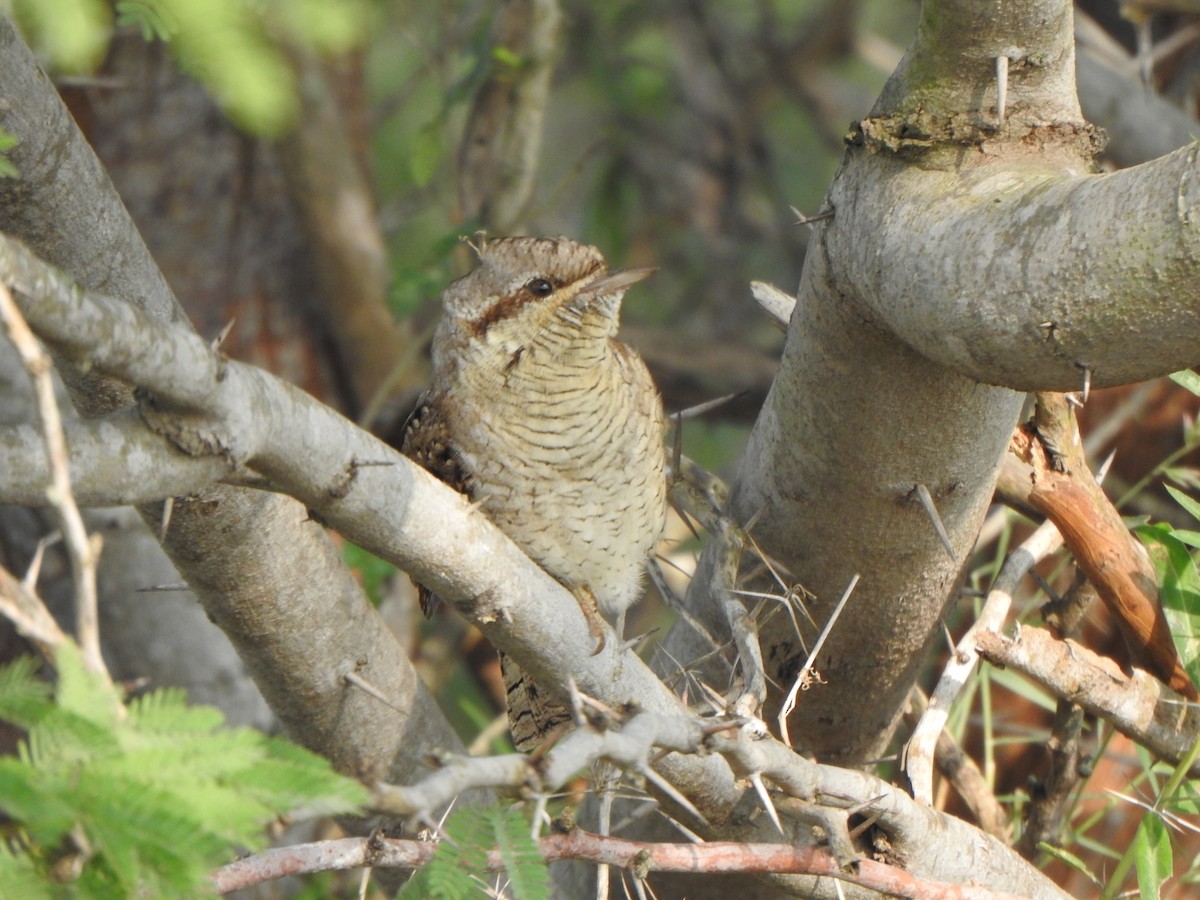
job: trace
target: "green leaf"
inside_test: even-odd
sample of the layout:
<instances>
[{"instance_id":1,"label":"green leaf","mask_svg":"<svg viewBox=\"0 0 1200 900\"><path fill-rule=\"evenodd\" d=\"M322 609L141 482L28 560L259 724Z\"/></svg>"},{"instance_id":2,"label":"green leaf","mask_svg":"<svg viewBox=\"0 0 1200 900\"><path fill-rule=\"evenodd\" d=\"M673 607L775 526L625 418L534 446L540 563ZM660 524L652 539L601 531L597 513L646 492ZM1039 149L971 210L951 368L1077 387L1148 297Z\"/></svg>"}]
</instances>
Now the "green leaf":
<instances>
[{"instance_id":1,"label":"green leaf","mask_svg":"<svg viewBox=\"0 0 1200 900\"><path fill-rule=\"evenodd\" d=\"M16 166L8 158L6 153L18 144L17 137L0 127L0 178L18 178L20 174Z\"/></svg>"},{"instance_id":2,"label":"green leaf","mask_svg":"<svg viewBox=\"0 0 1200 900\"><path fill-rule=\"evenodd\" d=\"M1058 859L1082 874L1095 884L1100 887L1103 883L1094 875L1082 859L1063 848L1057 847L1044 842L1039 842L1038 849Z\"/></svg>"},{"instance_id":3,"label":"green leaf","mask_svg":"<svg viewBox=\"0 0 1200 900\"><path fill-rule=\"evenodd\" d=\"M1200 375L1189 369L1173 373L1168 376L1172 381L1188 390L1194 394L1200 396Z\"/></svg>"},{"instance_id":4,"label":"green leaf","mask_svg":"<svg viewBox=\"0 0 1200 900\"><path fill-rule=\"evenodd\" d=\"M113 727L121 713L121 699L113 686L102 678L97 677L86 669L81 652L72 642L65 642L56 649L54 665L58 675L56 691L56 700L60 708L103 727Z\"/></svg>"},{"instance_id":5,"label":"green leaf","mask_svg":"<svg viewBox=\"0 0 1200 900\"><path fill-rule=\"evenodd\" d=\"M13 0L12 10L33 46L48 57L54 67L67 72L85 72L93 70L102 61L111 35L112 15L108 4L101 0Z\"/></svg>"},{"instance_id":6,"label":"green leaf","mask_svg":"<svg viewBox=\"0 0 1200 900\"><path fill-rule=\"evenodd\" d=\"M54 708L51 699L52 691L50 685L35 676L40 664L33 657L23 657L0 669L0 718L25 729L32 727Z\"/></svg>"},{"instance_id":7,"label":"green leaf","mask_svg":"<svg viewBox=\"0 0 1200 900\"><path fill-rule=\"evenodd\" d=\"M356 573L363 587L373 604L378 607L383 598L383 588L388 579L398 571L395 566L382 560L356 545L347 542L343 549L343 558L347 566Z\"/></svg>"},{"instance_id":8,"label":"green leaf","mask_svg":"<svg viewBox=\"0 0 1200 900\"><path fill-rule=\"evenodd\" d=\"M1174 535L1168 524L1140 525L1134 530L1147 549L1160 581L1160 599L1175 644L1183 664L1193 681L1200 682L1200 575L1186 545Z\"/></svg>"},{"instance_id":9,"label":"green leaf","mask_svg":"<svg viewBox=\"0 0 1200 900\"><path fill-rule=\"evenodd\" d=\"M1165 479L1189 490L1200 490L1200 470L1190 466L1167 466L1161 470ZM1194 436L1185 435L1185 440L1188 446L1194 446L1200 438L1200 431ZM1191 430L1195 430L1194 424Z\"/></svg>"},{"instance_id":10,"label":"green leaf","mask_svg":"<svg viewBox=\"0 0 1200 900\"><path fill-rule=\"evenodd\" d=\"M1011 670L988 667L988 675L992 681L1032 703L1048 711L1056 710L1057 703L1056 699L1039 687Z\"/></svg>"},{"instance_id":11,"label":"green leaf","mask_svg":"<svg viewBox=\"0 0 1200 900\"><path fill-rule=\"evenodd\" d=\"M135 26L139 28L145 41L150 41L156 39L167 42L178 32L178 24L163 3L158 0L119 0L116 4L117 24L122 27Z\"/></svg>"},{"instance_id":12,"label":"green leaf","mask_svg":"<svg viewBox=\"0 0 1200 900\"><path fill-rule=\"evenodd\" d=\"M339 53L346 52L362 42L367 32L371 10L362 0L275 0L270 11L272 17L278 19L292 41L303 46L307 46L321 53Z\"/></svg>"},{"instance_id":13,"label":"green leaf","mask_svg":"<svg viewBox=\"0 0 1200 900\"><path fill-rule=\"evenodd\" d=\"M486 875L487 853L491 846L492 836L488 818L488 809L474 810L459 808L452 813L443 826L444 833L430 860L405 886L400 897L421 900L426 897L438 900L465 900L478 894L478 879Z\"/></svg>"},{"instance_id":14,"label":"green leaf","mask_svg":"<svg viewBox=\"0 0 1200 900\"><path fill-rule=\"evenodd\" d=\"M98 757L117 752L117 737L112 731L90 720L60 708L54 708L30 730L25 746L28 761L39 768L56 769L86 764Z\"/></svg>"},{"instance_id":15,"label":"green leaf","mask_svg":"<svg viewBox=\"0 0 1200 900\"><path fill-rule=\"evenodd\" d=\"M492 48L491 55L492 59L503 66L518 69L527 65L527 60L507 47L503 46L496 46Z\"/></svg>"},{"instance_id":16,"label":"green leaf","mask_svg":"<svg viewBox=\"0 0 1200 900\"><path fill-rule=\"evenodd\" d=\"M551 894L548 870L536 843L530 834L530 824L517 809L499 810L493 817L495 839L501 858L510 881L510 889L516 900L547 900Z\"/></svg>"},{"instance_id":17,"label":"green leaf","mask_svg":"<svg viewBox=\"0 0 1200 900\"><path fill-rule=\"evenodd\" d=\"M181 688L163 688L136 698L127 707L129 729L128 734L147 736L156 735L184 737L188 735L207 734L224 724L224 715L215 707L187 705L186 694Z\"/></svg>"},{"instance_id":18,"label":"green leaf","mask_svg":"<svg viewBox=\"0 0 1200 900\"><path fill-rule=\"evenodd\" d=\"M1172 811L1187 815L1200 815L1200 791L1193 780L1187 779L1182 782L1174 795L1168 799L1167 806Z\"/></svg>"},{"instance_id":19,"label":"green leaf","mask_svg":"<svg viewBox=\"0 0 1200 900\"><path fill-rule=\"evenodd\" d=\"M1159 900L1163 883L1173 874L1173 855L1168 832L1160 816L1152 811L1143 816L1135 838L1135 865L1137 873L1140 896L1143 900Z\"/></svg>"},{"instance_id":20,"label":"green leaf","mask_svg":"<svg viewBox=\"0 0 1200 900\"><path fill-rule=\"evenodd\" d=\"M1173 536L1182 543L1190 547L1196 548L1200 548L1200 531L1195 531L1177 528L1172 530Z\"/></svg>"},{"instance_id":21,"label":"green leaf","mask_svg":"<svg viewBox=\"0 0 1200 900\"><path fill-rule=\"evenodd\" d=\"M62 779L41 771L13 757L0 757L0 808L8 817L21 823L33 841L51 846L57 844L70 830L75 821L75 808L69 799L63 799L59 796L70 788Z\"/></svg>"},{"instance_id":22,"label":"green leaf","mask_svg":"<svg viewBox=\"0 0 1200 900\"><path fill-rule=\"evenodd\" d=\"M242 849L265 846L264 826L278 816L297 810L337 813L357 811L367 800L362 786L333 772L327 760L293 744L250 729L228 729L218 709L187 706L182 690L156 691L132 702L123 716L115 690L105 679L86 670L77 650L69 644L56 655L60 675L53 702L48 689L33 679L35 664L24 660L0 669L0 716L21 720L29 735L14 757L0 757L0 810L24 838L33 867L45 879L68 834L90 850L70 895L96 898L142 896L189 897L210 891L209 871Z\"/></svg>"},{"instance_id":23,"label":"green leaf","mask_svg":"<svg viewBox=\"0 0 1200 900\"><path fill-rule=\"evenodd\" d=\"M1164 485L1165 489L1176 501L1182 507L1195 519L1200 520L1200 502L1181 491L1169 485Z\"/></svg>"},{"instance_id":24,"label":"green leaf","mask_svg":"<svg viewBox=\"0 0 1200 900\"><path fill-rule=\"evenodd\" d=\"M34 863L24 854L13 855L9 852L4 843L0 841L0 900L50 900L54 895L51 886L38 871Z\"/></svg>"}]
</instances>

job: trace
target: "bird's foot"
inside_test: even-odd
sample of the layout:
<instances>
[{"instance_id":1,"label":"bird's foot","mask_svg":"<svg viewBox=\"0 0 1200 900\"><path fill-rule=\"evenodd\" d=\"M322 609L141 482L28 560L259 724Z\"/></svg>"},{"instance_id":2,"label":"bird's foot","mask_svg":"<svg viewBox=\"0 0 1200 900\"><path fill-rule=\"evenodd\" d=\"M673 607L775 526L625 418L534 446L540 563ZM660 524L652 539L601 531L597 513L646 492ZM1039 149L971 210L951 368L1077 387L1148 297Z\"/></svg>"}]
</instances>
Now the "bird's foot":
<instances>
[{"instance_id":1,"label":"bird's foot","mask_svg":"<svg viewBox=\"0 0 1200 900\"><path fill-rule=\"evenodd\" d=\"M590 634L596 641L596 648L591 652L593 656L602 652L606 645L606 623L600 612L595 594L588 585L578 585L571 588L571 593L575 598L588 624Z\"/></svg>"}]
</instances>

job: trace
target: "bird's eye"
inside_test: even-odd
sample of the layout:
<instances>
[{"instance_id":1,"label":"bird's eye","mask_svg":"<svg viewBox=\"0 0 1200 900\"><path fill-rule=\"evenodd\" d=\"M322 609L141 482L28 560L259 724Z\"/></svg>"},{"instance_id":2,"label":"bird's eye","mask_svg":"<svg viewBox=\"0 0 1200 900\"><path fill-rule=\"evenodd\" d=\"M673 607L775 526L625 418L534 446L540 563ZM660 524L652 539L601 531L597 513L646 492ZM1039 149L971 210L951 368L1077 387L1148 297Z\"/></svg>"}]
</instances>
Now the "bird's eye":
<instances>
[{"instance_id":1,"label":"bird's eye","mask_svg":"<svg viewBox=\"0 0 1200 900\"><path fill-rule=\"evenodd\" d=\"M541 277L537 277L528 282L525 287L528 291L536 296L543 297L548 296L553 290L553 284L548 280Z\"/></svg>"}]
</instances>

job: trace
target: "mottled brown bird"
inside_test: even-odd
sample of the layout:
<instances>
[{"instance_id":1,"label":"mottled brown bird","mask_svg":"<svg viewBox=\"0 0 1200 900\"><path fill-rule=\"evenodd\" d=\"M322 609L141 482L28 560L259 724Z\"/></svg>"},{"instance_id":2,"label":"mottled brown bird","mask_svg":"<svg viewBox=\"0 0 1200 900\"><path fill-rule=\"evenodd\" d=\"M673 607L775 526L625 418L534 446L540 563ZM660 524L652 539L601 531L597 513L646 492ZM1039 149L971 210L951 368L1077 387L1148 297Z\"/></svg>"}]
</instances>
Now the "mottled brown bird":
<instances>
[{"instance_id":1,"label":"mottled brown bird","mask_svg":"<svg viewBox=\"0 0 1200 900\"><path fill-rule=\"evenodd\" d=\"M616 339L620 305L627 288L652 273L647 269L609 271L599 249L566 239L515 237L479 242L477 269L451 284L443 296L444 316L433 341L433 383L406 428L404 452L432 473L465 494L528 555L574 594L601 641L597 611L619 620L640 594L644 565L665 525L664 418L660 397L640 356ZM570 718L503 656L514 743L526 750Z\"/></svg>"}]
</instances>

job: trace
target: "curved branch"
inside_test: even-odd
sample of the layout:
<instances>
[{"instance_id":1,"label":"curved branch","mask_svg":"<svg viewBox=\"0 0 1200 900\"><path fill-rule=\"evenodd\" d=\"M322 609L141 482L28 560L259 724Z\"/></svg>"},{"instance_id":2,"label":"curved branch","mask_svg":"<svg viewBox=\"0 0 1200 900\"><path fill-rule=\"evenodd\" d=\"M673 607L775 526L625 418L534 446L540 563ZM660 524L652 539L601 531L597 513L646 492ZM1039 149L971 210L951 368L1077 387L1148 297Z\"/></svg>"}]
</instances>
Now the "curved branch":
<instances>
[{"instance_id":1,"label":"curved branch","mask_svg":"<svg viewBox=\"0 0 1200 900\"><path fill-rule=\"evenodd\" d=\"M760 776L807 803L849 810L867 802L915 873L955 872L959 880L988 877L1003 885L1032 875L1026 864L989 837L962 823L923 807L876 777L814 764L776 741L710 733L632 652L610 639L599 653L579 605L463 498L389 447L296 388L253 367L226 360L195 334L153 319L107 298L46 290L17 298L32 328L61 342L93 368L140 384L153 395L143 403L142 415L183 450L253 469L296 498L354 542L414 573L548 688L575 682L583 691L616 709L632 702L647 713L631 722L675 723L674 729L628 741L625 734L604 734L603 755L635 760L655 745L676 751L655 760L654 769L689 800L721 835L755 840L759 825L730 814L744 793L734 774ZM370 680L386 677L392 651L382 646L347 645L371 611L289 608L305 625L302 633L278 627L278 605L264 603L264 610L237 610L228 630L251 667L270 663L283 644L293 657L297 641L333 646L343 668L292 673L286 689L267 679L263 690L283 719L295 722L310 695L340 694L342 677L366 664ZM240 558L275 540L273 528L304 511L286 503L262 518L260 539L233 550L233 572L243 571ZM0 269L36 274L36 262L14 242L0 241ZM368 747L352 754L340 746L339 767L367 775L380 767ZM313 545L297 548L289 568L324 567L326 550ZM215 536L193 526L191 516L181 543L203 556ZM326 702L309 712L320 735L338 726ZM948 839L976 849L955 856L956 870L941 851ZM228 588L228 576L215 575L197 590L219 592ZM419 701L409 717L392 726L397 739L421 713ZM62 279L44 273L23 283L63 287ZM270 572L260 590L265 600L276 593ZM391 710L367 707L358 713L390 717ZM321 533L313 525L302 532L307 538ZM1056 896L1042 879L1037 889Z\"/></svg>"},{"instance_id":2,"label":"curved branch","mask_svg":"<svg viewBox=\"0 0 1200 900\"><path fill-rule=\"evenodd\" d=\"M1075 93L1070 3L1065 0L1015 0L985 14L970 0L924 0L919 36L847 152L806 259L782 365L747 446L731 495L731 515L739 524L755 520L755 540L816 596L809 613L823 621L853 573L863 581L815 664L825 682L799 705L790 726L822 760L861 762L881 755L963 573L1026 389L1076 389L1167 372L1198 359L1200 308L1193 274L1200 256L1188 219L1196 198L1190 149L1128 172L1088 177L1097 136L1081 119ZM804 660L803 642L780 631L762 635L771 677L784 681ZM1008 60L1008 112L1002 123L996 110L998 59ZM945 529L950 555L915 498L922 494L928 490Z\"/></svg>"},{"instance_id":3,"label":"curved branch","mask_svg":"<svg viewBox=\"0 0 1200 900\"><path fill-rule=\"evenodd\" d=\"M459 746L454 735L409 662L339 558L338 549L293 500L216 486L177 506L163 545L213 618L229 636L286 729L305 745L329 757L344 772L391 772L398 778L416 777L430 748ZM71 271L85 286L123 299L107 310L120 320L125 305L146 320L188 324L101 166L44 73L5 15L0 17L0 80L8 102L0 104L0 126L19 140L9 155L22 178L0 180L0 215L5 225L56 265ZM86 415L104 415L131 403L129 384L61 363L59 367L77 408ZM335 664L315 665L331 659L355 665L363 659L363 674L395 701L411 705L407 719L343 683ZM4 277L20 301L26 291L54 290L54 279L33 269L14 279L11 269ZM127 345L127 358L154 357L169 369L169 362L150 342ZM79 325L103 335L108 319L85 319ZM144 518L155 521L159 510L142 508Z\"/></svg>"},{"instance_id":4,"label":"curved branch","mask_svg":"<svg viewBox=\"0 0 1200 900\"><path fill-rule=\"evenodd\" d=\"M217 481L238 481L228 461L215 457L194 457L177 450L166 438L150 430L138 412L130 408L100 419L64 422L64 433L69 454L70 476L74 495L81 506L90 507L144 504L193 493ZM0 502L33 506L43 504L49 471L44 453L39 451L37 429L31 425L0 426Z\"/></svg>"},{"instance_id":5,"label":"curved branch","mask_svg":"<svg viewBox=\"0 0 1200 900\"><path fill-rule=\"evenodd\" d=\"M1130 383L1178 370L1200 362L1200 228L1200 148L1195 144L1143 165L1105 175L1081 175L1088 165L1083 158L993 159L985 141L966 167L946 170L868 156L852 175L839 180L830 198L838 213L822 232L827 254L839 262L831 274L837 284L853 287L878 322L926 358L976 381L1023 390L1079 390L1088 369L1093 387ZM906 264L881 268L874 261L880 255Z\"/></svg>"}]
</instances>

